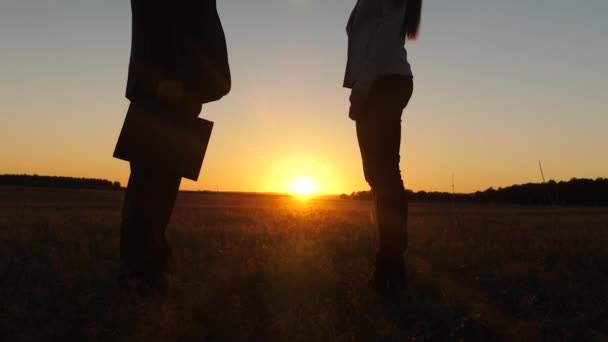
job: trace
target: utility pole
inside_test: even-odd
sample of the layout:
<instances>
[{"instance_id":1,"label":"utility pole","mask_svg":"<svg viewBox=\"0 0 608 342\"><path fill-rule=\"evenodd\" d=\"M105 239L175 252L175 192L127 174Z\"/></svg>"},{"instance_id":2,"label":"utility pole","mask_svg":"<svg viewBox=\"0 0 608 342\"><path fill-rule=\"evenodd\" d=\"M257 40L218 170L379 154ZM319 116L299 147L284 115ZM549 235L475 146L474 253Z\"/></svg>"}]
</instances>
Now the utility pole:
<instances>
[{"instance_id":1,"label":"utility pole","mask_svg":"<svg viewBox=\"0 0 608 342\"><path fill-rule=\"evenodd\" d=\"M550 188L549 189L549 185L546 185L545 188L547 199L549 203L553 205L554 203L554 197L557 202L558 196L557 191L554 196L553 195ZM546 183L546 182L545 178L541 161L539 160L538 162L542 180L544 186Z\"/></svg>"},{"instance_id":2,"label":"utility pole","mask_svg":"<svg viewBox=\"0 0 608 342\"><path fill-rule=\"evenodd\" d=\"M456 200L455 196L454 173L453 171L452 173L452 210L455 211L455 200Z\"/></svg>"},{"instance_id":3,"label":"utility pole","mask_svg":"<svg viewBox=\"0 0 608 342\"><path fill-rule=\"evenodd\" d=\"M545 179L543 170L541 161L539 160L538 162L541 175L543 183L545 183Z\"/></svg>"}]
</instances>

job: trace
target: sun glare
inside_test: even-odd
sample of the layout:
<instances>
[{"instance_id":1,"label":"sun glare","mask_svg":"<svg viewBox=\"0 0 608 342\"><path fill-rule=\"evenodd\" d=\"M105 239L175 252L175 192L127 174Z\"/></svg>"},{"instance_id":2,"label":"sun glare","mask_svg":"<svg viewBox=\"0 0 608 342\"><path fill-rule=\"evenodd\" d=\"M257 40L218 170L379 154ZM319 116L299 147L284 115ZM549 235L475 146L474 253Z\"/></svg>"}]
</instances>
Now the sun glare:
<instances>
[{"instance_id":1,"label":"sun glare","mask_svg":"<svg viewBox=\"0 0 608 342\"><path fill-rule=\"evenodd\" d=\"M295 194L301 196L307 196L315 194L318 190L318 187L314 181L308 178L299 178L294 180L291 186L291 191Z\"/></svg>"}]
</instances>

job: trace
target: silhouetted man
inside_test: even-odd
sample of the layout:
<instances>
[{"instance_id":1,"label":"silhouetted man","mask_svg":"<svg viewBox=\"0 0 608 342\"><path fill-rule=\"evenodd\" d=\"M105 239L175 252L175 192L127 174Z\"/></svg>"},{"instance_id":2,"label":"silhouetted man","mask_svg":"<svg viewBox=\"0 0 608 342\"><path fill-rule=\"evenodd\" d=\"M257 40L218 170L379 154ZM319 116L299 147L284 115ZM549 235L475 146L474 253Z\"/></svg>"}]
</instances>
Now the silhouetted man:
<instances>
[{"instance_id":1,"label":"silhouetted man","mask_svg":"<svg viewBox=\"0 0 608 342\"><path fill-rule=\"evenodd\" d=\"M129 112L135 108L154 108L171 116L168 121L180 123L198 116L204 103L218 100L229 92L231 83L224 32L217 12L215 0L180 0L172 1L150 0L131 0L132 16L132 45L126 96L131 102ZM171 257L171 249L164 235L174 206L182 175L175 165L161 165L139 164L131 160L131 172L125 196L121 228L120 256L124 264L120 280L134 280L138 284L150 289L166 291L166 279Z\"/></svg>"}]
</instances>

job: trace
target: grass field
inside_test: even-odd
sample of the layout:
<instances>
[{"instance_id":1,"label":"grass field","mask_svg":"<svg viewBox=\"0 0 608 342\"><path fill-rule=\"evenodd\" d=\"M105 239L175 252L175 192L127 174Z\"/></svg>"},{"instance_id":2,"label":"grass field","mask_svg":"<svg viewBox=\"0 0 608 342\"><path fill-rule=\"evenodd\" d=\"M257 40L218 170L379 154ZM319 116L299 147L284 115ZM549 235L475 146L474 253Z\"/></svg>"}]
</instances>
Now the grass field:
<instances>
[{"instance_id":1,"label":"grass field","mask_svg":"<svg viewBox=\"0 0 608 342\"><path fill-rule=\"evenodd\" d=\"M371 203L336 199L312 199L307 201L275 196L181 193L167 234L174 247L174 290L164 303L139 298L117 290L119 227L122 192L0 188L0 341L225 341L487 341L496 340L547 341L602 341L608 339L608 208L582 208L412 204L410 212L410 247L407 258L411 282L411 295L388 301L367 290L367 281L372 269L376 236L370 217Z\"/></svg>"}]
</instances>

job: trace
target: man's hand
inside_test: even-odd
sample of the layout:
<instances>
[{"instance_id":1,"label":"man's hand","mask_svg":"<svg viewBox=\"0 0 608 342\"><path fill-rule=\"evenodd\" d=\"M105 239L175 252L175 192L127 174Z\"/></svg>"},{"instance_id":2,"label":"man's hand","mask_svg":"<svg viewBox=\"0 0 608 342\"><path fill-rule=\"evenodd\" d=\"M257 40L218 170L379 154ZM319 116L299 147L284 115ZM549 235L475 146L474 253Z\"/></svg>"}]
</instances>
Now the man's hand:
<instances>
[{"instance_id":1,"label":"man's hand","mask_svg":"<svg viewBox=\"0 0 608 342\"><path fill-rule=\"evenodd\" d=\"M184 97L184 86L182 81L178 80L163 80L158 84L157 91L157 97L161 100L167 102L176 104L181 102Z\"/></svg>"}]
</instances>

